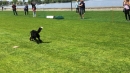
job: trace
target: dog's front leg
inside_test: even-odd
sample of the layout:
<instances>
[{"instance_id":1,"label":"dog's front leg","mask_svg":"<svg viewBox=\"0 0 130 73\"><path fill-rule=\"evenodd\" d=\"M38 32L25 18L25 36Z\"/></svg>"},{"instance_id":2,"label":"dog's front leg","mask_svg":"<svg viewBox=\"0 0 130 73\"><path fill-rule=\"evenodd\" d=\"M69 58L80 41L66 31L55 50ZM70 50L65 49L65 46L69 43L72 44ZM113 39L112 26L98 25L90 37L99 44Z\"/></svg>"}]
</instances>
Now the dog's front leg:
<instances>
[{"instance_id":1,"label":"dog's front leg","mask_svg":"<svg viewBox=\"0 0 130 73\"><path fill-rule=\"evenodd\" d=\"M39 37L38 39L39 43L42 43L42 41Z\"/></svg>"},{"instance_id":2,"label":"dog's front leg","mask_svg":"<svg viewBox=\"0 0 130 73\"><path fill-rule=\"evenodd\" d=\"M29 41L33 41L32 37L28 38L31 40Z\"/></svg>"},{"instance_id":3,"label":"dog's front leg","mask_svg":"<svg viewBox=\"0 0 130 73\"><path fill-rule=\"evenodd\" d=\"M39 44L39 39L38 41L35 37L34 39L37 44Z\"/></svg>"}]
</instances>

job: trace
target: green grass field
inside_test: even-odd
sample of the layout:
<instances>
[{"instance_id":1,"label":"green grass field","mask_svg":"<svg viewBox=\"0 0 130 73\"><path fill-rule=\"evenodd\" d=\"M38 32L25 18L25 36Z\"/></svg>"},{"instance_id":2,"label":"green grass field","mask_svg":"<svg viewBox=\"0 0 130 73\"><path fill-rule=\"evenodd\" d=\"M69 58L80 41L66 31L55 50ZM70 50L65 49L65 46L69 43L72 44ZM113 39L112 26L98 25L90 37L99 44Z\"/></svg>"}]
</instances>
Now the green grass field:
<instances>
[{"instance_id":1,"label":"green grass field","mask_svg":"<svg viewBox=\"0 0 130 73\"><path fill-rule=\"evenodd\" d=\"M85 19L80 19L79 15L77 14L73 11L41 11L37 12L37 17L32 17L32 13L31 11L29 15L25 16L23 11L18 11L19 16L14 16L12 12L13 11L6 11L2 12L1 10L0 15L0 73L130 73L130 21L126 21L124 15L122 11L86 11L85 15ZM34 43L36 42L29 41L30 33L31 29L35 29L37 30L39 26L43 26L44 27L40 34L43 41L44 42L40 44ZM45 19L46 15L53 15L57 16L59 15L64 16L64 19ZM18 46L17 48L13 48L14 46Z\"/></svg>"}]
</instances>

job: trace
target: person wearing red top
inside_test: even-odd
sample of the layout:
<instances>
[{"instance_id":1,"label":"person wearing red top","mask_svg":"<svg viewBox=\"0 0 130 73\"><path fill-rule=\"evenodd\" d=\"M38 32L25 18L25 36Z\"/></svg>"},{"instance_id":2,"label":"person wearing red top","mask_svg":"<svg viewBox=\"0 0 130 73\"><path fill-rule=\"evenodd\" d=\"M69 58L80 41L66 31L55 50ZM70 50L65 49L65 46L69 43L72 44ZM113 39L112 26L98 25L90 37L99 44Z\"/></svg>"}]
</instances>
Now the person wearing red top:
<instances>
[{"instance_id":1,"label":"person wearing red top","mask_svg":"<svg viewBox=\"0 0 130 73\"><path fill-rule=\"evenodd\" d=\"M14 15L18 15L16 10L16 6L13 2L12 8Z\"/></svg>"},{"instance_id":2,"label":"person wearing red top","mask_svg":"<svg viewBox=\"0 0 130 73\"><path fill-rule=\"evenodd\" d=\"M36 17L36 6L33 6L32 9L33 13L33 17Z\"/></svg>"},{"instance_id":3,"label":"person wearing red top","mask_svg":"<svg viewBox=\"0 0 130 73\"><path fill-rule=\"evenodd\" d=\"M36 17L36 7L35 4L36 6L35 2L31 2L33 14L33 17Z\"/></svg>"}]
</instances>

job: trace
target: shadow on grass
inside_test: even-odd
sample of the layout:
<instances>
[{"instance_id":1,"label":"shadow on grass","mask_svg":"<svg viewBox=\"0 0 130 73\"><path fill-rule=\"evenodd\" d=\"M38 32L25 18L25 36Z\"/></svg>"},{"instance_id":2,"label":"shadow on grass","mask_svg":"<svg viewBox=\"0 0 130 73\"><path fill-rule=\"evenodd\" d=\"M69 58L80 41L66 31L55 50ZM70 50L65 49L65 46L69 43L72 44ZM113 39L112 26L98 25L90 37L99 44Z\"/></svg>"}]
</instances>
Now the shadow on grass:
<instances>
[{"instance_id":1,"label":"shadow on grass","mask_svg":"<svg viewBox=\"0 0 130 73\"><path fill-rule=\"evenodd\" d=\"M44 43L52 43L50 42L41 42Z\"/></svg>"},{"instance_id":2,"label":"shadow on grass","mask_svg":"<svg viewBox=\"0 0 130 73\"><path fill-rule=\"evenodd\" d=\"M50 43L52 42L44 41L40 40L42 41L36 42L38 44L46 43Z\"/></svg>"},{"instance_id":3,"label":"shadow on grass","mask_svg":"<svg viewBox=\"0 0 130 73\"><path fill-rule=\"evenodd\" d=\"M36 42L37 44L48 43L52 43L49 41L45 42L47 41L37 40L33 40L33 42Z\"/></svg>"}]
</instances>

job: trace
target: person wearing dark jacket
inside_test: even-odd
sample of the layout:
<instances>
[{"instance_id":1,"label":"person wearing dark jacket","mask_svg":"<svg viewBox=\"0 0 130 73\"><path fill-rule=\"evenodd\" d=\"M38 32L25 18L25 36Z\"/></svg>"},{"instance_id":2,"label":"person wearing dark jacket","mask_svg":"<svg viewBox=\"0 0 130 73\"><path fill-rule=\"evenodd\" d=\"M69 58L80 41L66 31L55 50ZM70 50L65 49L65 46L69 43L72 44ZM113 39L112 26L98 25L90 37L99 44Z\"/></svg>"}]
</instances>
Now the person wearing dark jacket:
<instances>
[{"instance_id":1,"label":"person wearing dark jacket","mask_svg":"<svg viewBox=\"0 0 130 73\"><path fill-rule=\"evenodd\" d=\"M83 0L80 0L79 8L79 12L81 19L84 19L85 8L85 4Z\"/></svg>"},{"instance_id":2,"label":"person wearing dark jacket","mask_svg":"<svg viewBox=\"0 0 130 73\"><path fill-rule=\"evenodd\" d=\"M28 15L28 4L26 4L24 8L25 15Z\"/></svg>"},{"instance_id":3,"label":"person wearing dark jacket","mask_svg":"<svg viewBox=\"0 0 130 73\"><path fill-rule=\"evenodd\" d=\"M13 2L12 8L14 15L18 15L16 10L16 6Z\"/></svg>"},{"instance_id":4,"label":"person wearing dark jacket","mask_svg":"<svg viewBox=\"0 0 130 73\"><path fill-rule=\"evenodd\" d=\"M35 6L35 3L33 2L31 2L32 8Z\"/></svg>"}]
</instances>

